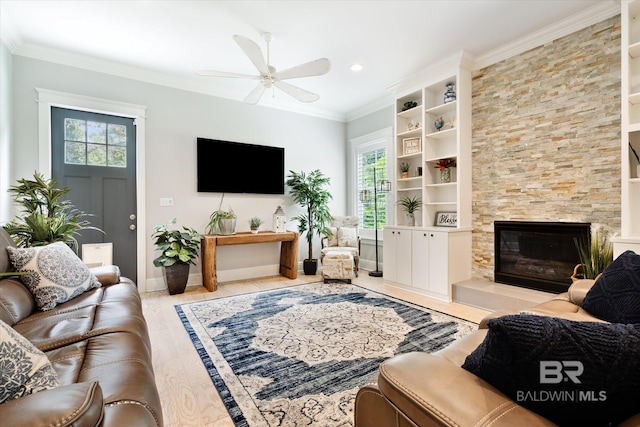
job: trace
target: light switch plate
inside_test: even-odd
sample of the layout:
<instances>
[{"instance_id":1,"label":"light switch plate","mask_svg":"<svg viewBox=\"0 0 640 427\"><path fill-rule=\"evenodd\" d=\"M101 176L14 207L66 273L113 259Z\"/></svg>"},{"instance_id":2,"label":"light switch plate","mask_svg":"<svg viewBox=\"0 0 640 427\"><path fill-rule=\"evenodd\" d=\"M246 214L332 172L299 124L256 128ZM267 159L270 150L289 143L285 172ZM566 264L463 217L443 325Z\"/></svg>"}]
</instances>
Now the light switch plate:
<instances>
[{"instance_id":1,"label":"light switch plate","mask_svg":"<svg viewBox=\"0 0 640 427\"><path fill-rule=\"evenodd\" d=\"M160 198L160 206L163 207L169 207L173 206L173 198Z\"/></svg>"}]
</instances>

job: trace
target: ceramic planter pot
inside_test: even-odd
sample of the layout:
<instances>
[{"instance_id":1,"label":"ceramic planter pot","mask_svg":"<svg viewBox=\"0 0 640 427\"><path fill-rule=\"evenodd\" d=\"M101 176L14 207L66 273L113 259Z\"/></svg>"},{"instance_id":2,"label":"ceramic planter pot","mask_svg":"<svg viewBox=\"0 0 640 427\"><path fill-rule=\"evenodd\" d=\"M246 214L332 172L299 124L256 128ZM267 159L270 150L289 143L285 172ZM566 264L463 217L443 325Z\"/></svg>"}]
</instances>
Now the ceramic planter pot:
<instances>
[{"instance_id":1,"label":"ceramic planter pot","mask_svg":"<svg viewBox=\"0 0 640 427\"><path fill-rule=\"evenodd\" d=\"M307 275L315 275L317 271L317 259L305 259L303 262L303 270L306 276Z\"/></svg>"},{"instance_id":2,"label":"ceramic planter pot","mask_svg":"<svg viewBox=\"0 0 640 427\"><path fill-rule=\"evenodd\" d=\"M177 263L168 267L163 267L163 275L168 291L170 295L180 294L184 292L188 280L190 265L187 263Z\"/></svg>"},{"instance_id":3,"label":"ceramic planter pot","mask_svg":"<svg viewBox=\"0 0 640 427\"><path fill-rule=\"evenodd\" d=\"M221 218L219 224L220 234L223 235L231 235L235 234L236 220L236 218Z\"/></svg>"}]
</instances>

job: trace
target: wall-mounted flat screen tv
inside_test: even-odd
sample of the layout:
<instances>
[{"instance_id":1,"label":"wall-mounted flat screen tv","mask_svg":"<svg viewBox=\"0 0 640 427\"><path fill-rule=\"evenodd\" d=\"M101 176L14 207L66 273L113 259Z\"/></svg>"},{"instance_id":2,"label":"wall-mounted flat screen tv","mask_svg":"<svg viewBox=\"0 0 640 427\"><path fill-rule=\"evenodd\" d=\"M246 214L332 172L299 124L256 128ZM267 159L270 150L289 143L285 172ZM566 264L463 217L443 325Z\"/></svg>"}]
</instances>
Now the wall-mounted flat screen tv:
<instances>
[{"instance_id":1,"label":"wall-mounted flat screen tv","mask_svg":"<svg viewBox=\"0 0 640 427\"><path fill-rule=\"evenodd\" d=\"M203 138L197 138L197 192L204 192L253 193L253 194L284 194L285 186L284 148Z\"/></svg>"}]
</instances>

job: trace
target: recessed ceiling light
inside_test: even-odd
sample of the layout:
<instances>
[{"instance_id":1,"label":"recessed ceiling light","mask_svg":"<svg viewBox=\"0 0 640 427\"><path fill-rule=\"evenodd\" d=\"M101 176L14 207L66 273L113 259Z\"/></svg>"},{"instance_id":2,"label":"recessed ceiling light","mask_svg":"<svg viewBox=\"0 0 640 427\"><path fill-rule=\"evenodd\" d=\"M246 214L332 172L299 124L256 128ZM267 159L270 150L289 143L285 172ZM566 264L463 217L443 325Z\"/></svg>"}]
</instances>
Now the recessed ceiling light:
<instances>
[{"instance_id":1,"label":"recessed ceiling light","mask_svg":"<svg viewBox=\"0 0 640 427\"><path fill-rule=\"evenodd\" d=\"M363 68L364 67L360 64L356 63L357 64L354 64L349 68L353 71L358 72L356 71L361 71Z\"/></svg>"}]
</instances>

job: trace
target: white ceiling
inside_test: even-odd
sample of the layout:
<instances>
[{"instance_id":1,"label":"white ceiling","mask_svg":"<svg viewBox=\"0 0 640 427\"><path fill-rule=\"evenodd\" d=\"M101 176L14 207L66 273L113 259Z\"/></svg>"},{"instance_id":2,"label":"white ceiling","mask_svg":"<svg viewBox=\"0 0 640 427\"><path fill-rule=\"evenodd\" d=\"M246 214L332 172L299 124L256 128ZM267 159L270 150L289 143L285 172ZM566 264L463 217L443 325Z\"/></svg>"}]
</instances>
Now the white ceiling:
<instances>
[{"instance_id":1,"label":"white ceiling","mask_svg":"<svg viewBox=\"0 0 640 427\"><path fill-rule=\"evenodd\" d=\"M257 84L254 80L216 78L195 76L196 70L207 69L253 74L256 70L233 40L231 35L240 34L255 40L264 51L266 45L259 35L264 32L272 32L271 62L279 71L323 56L331 60L333 69L326 75L288 81L320 95L320 99L312 104L300 104L282 92L266 93L260 104L343 120L355 111L389 97L388 87L431 64L463 49L478 57L494 52L515 41L560 23L584 20L590 12L619 7L613 0L539 0L323 1L98 1L86 0L62 1L0 0L1 38L14 54L45 59L240 100ZM365 69L357 73L350 70L352 63L361 63Z\"/></svg>"}]
</instances>

